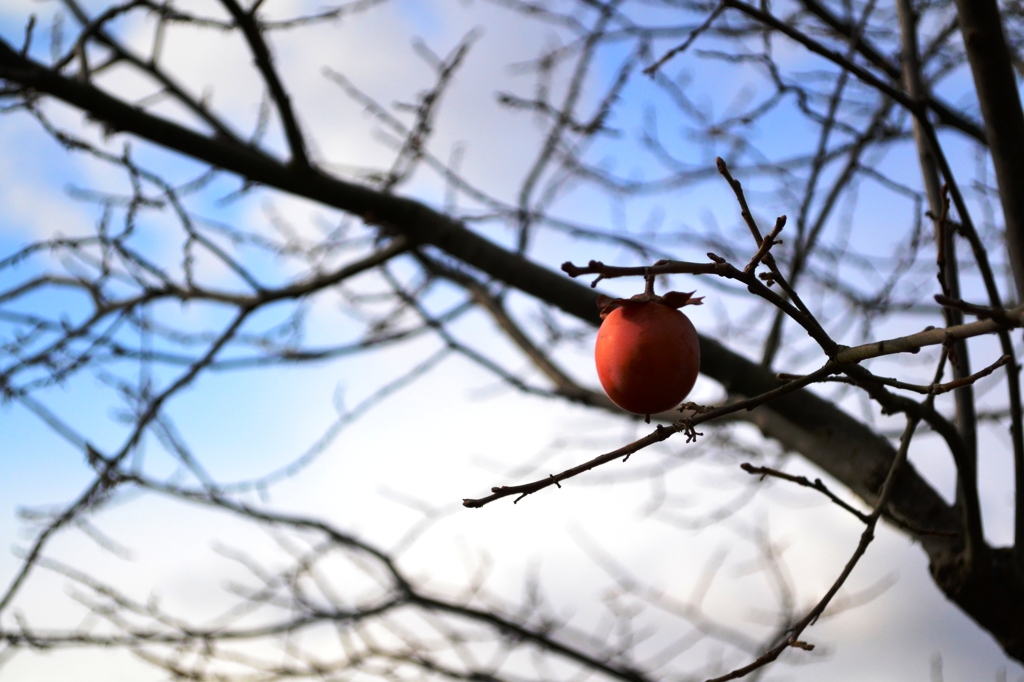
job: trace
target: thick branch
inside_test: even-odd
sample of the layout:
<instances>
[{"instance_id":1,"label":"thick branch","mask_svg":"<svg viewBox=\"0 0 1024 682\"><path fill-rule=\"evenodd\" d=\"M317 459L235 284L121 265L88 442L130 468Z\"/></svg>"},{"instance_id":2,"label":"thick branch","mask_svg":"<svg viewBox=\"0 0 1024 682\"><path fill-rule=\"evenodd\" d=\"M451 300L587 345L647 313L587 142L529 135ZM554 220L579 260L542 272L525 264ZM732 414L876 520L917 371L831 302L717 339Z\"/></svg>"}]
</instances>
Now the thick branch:
<instances>
[{"instance_id":1,"label":"thick branch","mask_svg":"<svg viewBox=\"0 0 1024 682\"><path fill-rule=\"evenodd\" d=\"M1024 183L1024 114L997 3L993 0L957 0L958 19L975 85L998 186L1005 225L1006 245L1019 299L1024 301L1024 194L1021 190ZM1024 459L1021 452L1015 452L1016 477L1015 560L1019 570L1024 573Z\"/></svg>"}]
</instances>

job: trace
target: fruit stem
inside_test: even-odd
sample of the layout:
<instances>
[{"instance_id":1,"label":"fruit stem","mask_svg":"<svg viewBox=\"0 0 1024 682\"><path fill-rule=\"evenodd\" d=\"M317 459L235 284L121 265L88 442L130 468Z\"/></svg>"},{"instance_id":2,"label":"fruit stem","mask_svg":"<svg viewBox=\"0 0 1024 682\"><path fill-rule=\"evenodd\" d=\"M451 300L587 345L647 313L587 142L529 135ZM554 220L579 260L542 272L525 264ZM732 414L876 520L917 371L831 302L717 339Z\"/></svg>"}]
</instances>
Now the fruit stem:
<instances>
[{"instance_id":1,"label":"fruit stem","mask_svg":"<svg viewBox=\"0 0 1024 682\"><path fill-rule=\"evenodd\" d=\"M645 278L645 294L652 297L654 296L654 286L656 275L650 273L649 268L644 276Z\"/></svg>"}]
</instances>

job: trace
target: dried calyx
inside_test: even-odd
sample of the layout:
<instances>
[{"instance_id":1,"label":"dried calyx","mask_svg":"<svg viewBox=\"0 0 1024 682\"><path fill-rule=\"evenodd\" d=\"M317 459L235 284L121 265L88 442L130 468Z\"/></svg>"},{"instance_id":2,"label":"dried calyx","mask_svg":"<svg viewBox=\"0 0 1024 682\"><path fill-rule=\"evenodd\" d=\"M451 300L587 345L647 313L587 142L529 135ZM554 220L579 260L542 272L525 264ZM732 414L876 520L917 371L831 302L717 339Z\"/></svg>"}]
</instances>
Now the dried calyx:
<instances>
[{"instance_id":1,"label":"dried calyx","mask_svg":"<svg viewBox=\"0 0 1024 682\"><path fill-rule=\"evenodd\" d=\"M651 302L658 303L676 309L689 305L701 305L704 297L694 297L694 292L680 292L672 291L662 295L655 294L653 290L654 277L646 280L645 292L629 298L613 298L603 295L599 295L597 303L602 320L615 309L620 307Z\"/></svg>"}]
</instances>

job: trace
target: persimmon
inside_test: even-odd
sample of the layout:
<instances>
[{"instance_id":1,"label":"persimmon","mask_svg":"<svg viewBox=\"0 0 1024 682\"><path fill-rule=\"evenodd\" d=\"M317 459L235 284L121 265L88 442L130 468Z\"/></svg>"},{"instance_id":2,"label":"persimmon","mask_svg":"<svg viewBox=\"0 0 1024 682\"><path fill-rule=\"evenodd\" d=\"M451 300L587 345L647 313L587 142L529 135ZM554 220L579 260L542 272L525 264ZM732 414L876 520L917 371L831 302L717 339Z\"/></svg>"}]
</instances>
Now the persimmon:
<instances>
[{"instance_id":1,"label":"persimmon","mask_svg":"<svg viewBox=\"0 0 1024 682\"><path fill-rule=\"evenodd\" d=\"M698 335L691 321L677 308L687 304L699 304L701 299L692 299L690 294L672 292L663 296L654 296L650 291L630 299L602 300L603 322L596 337L595 358L598 375L605 392L616 405L632 413L648 415L668 410L680 404L693 388L700 369L700 352Z\"/></svg>"}]
</instances>

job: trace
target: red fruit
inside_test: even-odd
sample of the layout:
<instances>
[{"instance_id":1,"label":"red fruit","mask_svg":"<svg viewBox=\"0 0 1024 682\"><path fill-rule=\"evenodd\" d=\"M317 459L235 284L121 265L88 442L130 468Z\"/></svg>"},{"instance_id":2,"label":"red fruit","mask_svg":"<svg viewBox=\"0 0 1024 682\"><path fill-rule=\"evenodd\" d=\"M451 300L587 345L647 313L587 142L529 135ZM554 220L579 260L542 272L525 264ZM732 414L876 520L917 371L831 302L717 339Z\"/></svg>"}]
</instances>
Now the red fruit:
<instances>
[{"instance_id":1,"label":"red fruit","mask_svg":"<svg viewBox=\"0 0 1024 682\"><path fill-rule=\"evenodd\" d=\"M700 355L698 335L692 323L682 312L668 305L654 301L622 301L622 305L606 315L597 336L595 357L598 375L605 392L614 403L632 413L647 415L668 410L680 404L694 386L700 368Z\"/></svg>"}]
</instances>

